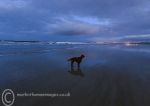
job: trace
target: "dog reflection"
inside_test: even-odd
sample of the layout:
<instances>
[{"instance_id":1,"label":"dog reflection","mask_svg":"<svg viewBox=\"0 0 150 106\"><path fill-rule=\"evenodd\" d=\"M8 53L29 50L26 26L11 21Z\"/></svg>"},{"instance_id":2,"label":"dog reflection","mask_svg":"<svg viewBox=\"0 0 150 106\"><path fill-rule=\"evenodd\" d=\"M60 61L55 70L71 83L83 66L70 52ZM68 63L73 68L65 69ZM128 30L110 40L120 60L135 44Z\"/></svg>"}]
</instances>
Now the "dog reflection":
<instances>
[{"instance_id":1,"label":"dog reflection","mask_svg":"<svg viewBox=\"0 0 150 106\"><path fill-rule=\"evenodd\" d=\"M78 76L84 77L84 73L82 72L80 68L79 68L76 70L75 71L72 67L71 71L68 71L69 73L73 75Z\"/></svg>"}]
</instances>

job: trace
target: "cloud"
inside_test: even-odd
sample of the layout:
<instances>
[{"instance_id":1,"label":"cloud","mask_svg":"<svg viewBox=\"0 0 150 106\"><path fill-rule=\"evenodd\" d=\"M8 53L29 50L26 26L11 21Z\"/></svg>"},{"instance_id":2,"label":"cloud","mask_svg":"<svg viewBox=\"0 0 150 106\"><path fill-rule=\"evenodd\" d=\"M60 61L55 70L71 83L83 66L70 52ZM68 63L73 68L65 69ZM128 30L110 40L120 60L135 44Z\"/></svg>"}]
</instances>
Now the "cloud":
<instances>
[{"instance_id":1,"label":"cloud","mask_svg":"<svg viewBox=\"0 0 150 106\"><path fill-rule=\"evenodd\" d=\"M118 40L123 41L150 41L150 34L147 34L143 35L129 35L121 37L118 37Z\"/></svg>"},{"instance_id":2,"label":"cloud","mask_svg":"<svg viewBox=\"0 0 150 106\"><path fill-rule=\"evenodd\" d=\"M45 37L43 35L53 36L53 38L58 39L63 37L70 38L69 36L61 36L64 35L93 35L91 36L87 36L89 39L101 37L122 37L127 35L131 36L132 35L150 34L150 20L149 22L150 16L150 2L147 0L128 0L124 1L118 0L65 0L10 0L0 0L0 32L4 34L0 34L0 38L2 37L8 39L7 35L12 36L9 34L13 34L12 38L20 32L18 36L26 35L35 37L40 34L41 37ZM75 36L71 36L73 40ZM81 37L83 36L78 36Z\"/></svg>"},{"instance_id":3,"label":"cloud","mask_svg":"<svg viewBox=\"0 0 150 106\"><path fill-rule=\"evenodd\" d=\"M148 41L149 43L150 39L150 34L144 34L146 35L142 34L144 35L129 35L114 37L105 38L97 37L92 39L92 41L101 42L105 42L103 41L109 42L107 41L114 42L125 42L128 41L126 42L130 41L133 42L131 41L135 42L134 41L140 42L138 41Z\"/></svg>"},{"instance_id":4,"label":"cloud","mask_svg":"<svg viewBox=\"0 0 150 106\"><path fill-rule=\"evenodd\" d=\"M18 9L23 8L27 6L29 2L24 0L0 0L0 8L3 9L11 10L12 9Z\"/></svg>"},{"instance_id":5,"label":"cloud","mask_svg":"<svg viewBox=\"0 0 150 106\"><path fill-rule=\"evenodd\" d=\"M55 19L55 23L48 24L47 29L51 31L49 32L53 34L64 35L88 35L97 34L97 33L105 31L107 29L105 28L108 24L109 26L109 22L108 20L102 21L101 21L96 18L89 17L73 16L66 16L64 17L59 17Z\"/></svg>"}]
</instances>

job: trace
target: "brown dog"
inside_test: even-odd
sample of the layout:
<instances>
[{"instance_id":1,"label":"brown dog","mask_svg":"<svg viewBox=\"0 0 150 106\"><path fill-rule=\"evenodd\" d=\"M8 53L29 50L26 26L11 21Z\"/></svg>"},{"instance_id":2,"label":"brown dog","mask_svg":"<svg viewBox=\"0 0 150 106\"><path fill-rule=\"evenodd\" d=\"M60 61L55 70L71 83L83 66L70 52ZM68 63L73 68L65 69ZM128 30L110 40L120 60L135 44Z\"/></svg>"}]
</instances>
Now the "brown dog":
<instances>
[{"instance_id":1,"label":"brown dog","mask_svg":"<svg viewBox=\"0 0 150 106\"><path fill-rule=\"evenodd\" d=\"M83 54L79 57L73 57L67 60L71 62L71 68L73 68L74 61L75 62L76 62L78 66L78 68L80 68L80 64L82 61L82 60L85 56Z\"/></svg>"}]
</instances>

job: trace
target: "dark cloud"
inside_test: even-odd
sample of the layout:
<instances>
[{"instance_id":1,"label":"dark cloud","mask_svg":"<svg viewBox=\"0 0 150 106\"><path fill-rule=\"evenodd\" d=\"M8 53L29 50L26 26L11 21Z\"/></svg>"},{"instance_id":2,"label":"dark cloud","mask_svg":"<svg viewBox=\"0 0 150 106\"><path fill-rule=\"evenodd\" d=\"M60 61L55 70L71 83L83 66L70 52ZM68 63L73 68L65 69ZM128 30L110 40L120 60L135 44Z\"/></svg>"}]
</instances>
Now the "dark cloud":
<instances>
[{"instance_id":1,"label":"dark cloud","mask_svg":"<svg viewBox=\"0 0 150 106\"><path fill-rule=\"evenodd\" d=\"M105 27L106 26L110 23L109 22L103 21L102 22L96 18L86 17L82 17L76 16L64 17L60 16L56 18L54 23L49 23L47 27L47 31L48 30L50 34L66 35L91 35L96 34L100 32L102 32L106 30Z\"/></svg>"},{"instance_id":2,"label":"dark cloud","mask_svg":"<svg viewBox=\"0 0 150 106\"><path fill-rule=\"evenodd\" d=\"M36 38L39 34L44 37L46 37L42 35L49 35L56 39L60 36L69 35L94 35L92 36L88 36L89 38L96 37L105 37L120 36L131 35L150 34L150 9L149 4L150 6L150 0L128 0L124 1L120 0L60 0L4 0L0 0L0 37L3 38L8 38L7 35L9 35L9 38L11 33L14 38L15 35L19 36L23 35L27 35L27 34Z\"/></svg>"}]
</instances>

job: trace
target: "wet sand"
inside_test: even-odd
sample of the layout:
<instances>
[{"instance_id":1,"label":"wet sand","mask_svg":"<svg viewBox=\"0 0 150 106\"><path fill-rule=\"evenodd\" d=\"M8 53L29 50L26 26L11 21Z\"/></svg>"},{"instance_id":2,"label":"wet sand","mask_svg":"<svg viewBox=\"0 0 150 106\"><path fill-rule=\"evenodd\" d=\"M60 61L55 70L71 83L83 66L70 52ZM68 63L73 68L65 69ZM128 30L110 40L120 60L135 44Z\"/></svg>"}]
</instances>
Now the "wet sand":
<instances>
[{"instance_id":1,"label":"wet sand","mask_svg":"<svg viewBox=\"0 0 150 106\"><path fill-rule=\"evenodd\" d=\"M39 93L65 93L70 92L70 97L53 97L55 98L47 97L16 97L15 101L14 106L150 106L150 100L149 102L150 94L150 46L130 46L130 47L122 45L48 45L38 45L30 46L26 45L10 46L5 45L0 47L1 52L0 53L0 93L5 89L12 89L16 93L25 93L23 92L32 93L30 92ZM72 56L77 56L81 54L85 54L86 58L84 59L79 72L71 72L70 65L67 61L68 58Z\"/></svg>"}]
</instances>

